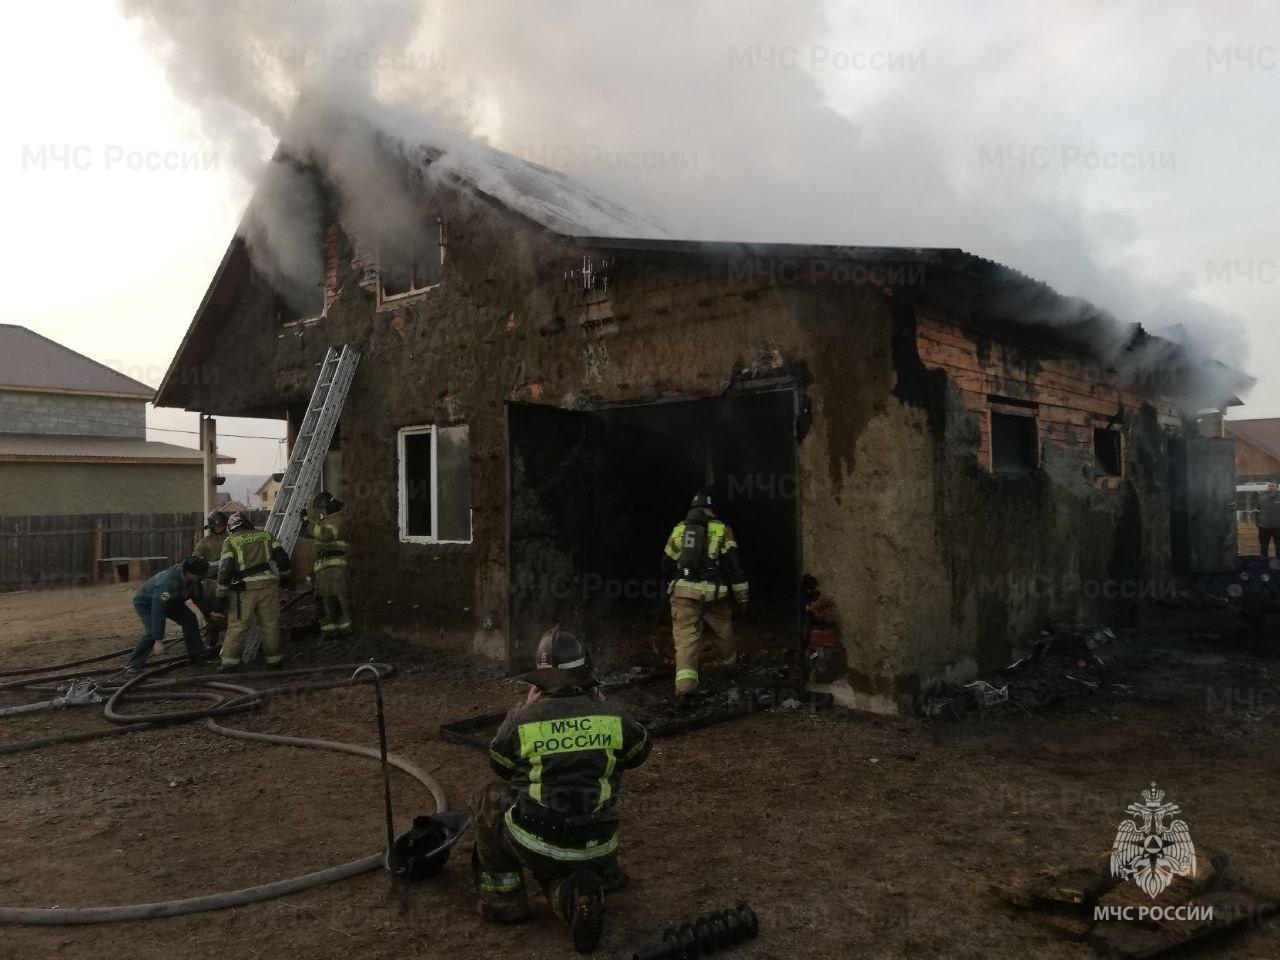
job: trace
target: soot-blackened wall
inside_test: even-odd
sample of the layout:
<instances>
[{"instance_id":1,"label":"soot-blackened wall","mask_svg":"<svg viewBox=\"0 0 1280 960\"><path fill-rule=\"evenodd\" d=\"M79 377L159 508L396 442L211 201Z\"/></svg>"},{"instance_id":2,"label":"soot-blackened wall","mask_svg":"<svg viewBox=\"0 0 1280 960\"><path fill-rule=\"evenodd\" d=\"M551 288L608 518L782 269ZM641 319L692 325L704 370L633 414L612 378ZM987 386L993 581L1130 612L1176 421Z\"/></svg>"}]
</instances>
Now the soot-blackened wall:
<instances>
[{"instance_id":1,"label":"soot-blackened wall","mask_svg":"<svg viewBox=\"0 0 1280 960\"><path fill-rule=\"evenodd\" d=\"M510 621L513 582L538 592L535 621L582 614L582 593L564 589L562 570L593 568L631 579L646 573L706 465L672 450L645 497L632 497L649 440L618 441L628 413L597 423L597 439L619 453L603 470L584 455L596 544L625 541L629 550L585 560L562 537L533 535L511 569L509 531L538 528L540 507L526 473L537 452L510 456L512 410L581 412L675 400L712 400L776 384L791 392L792 409L762 412L770 436L794 436L794 472L770 442L765 455L742 419L727 413L715 467L748 564L771 564L761 580L780 595L800 572L812 573L836 602L850 670L839 691L853 705L900 710L937 678L964 678L1007 661L1021 641L1054 618L1092 616L1114 607L1107 584L1156 581L1167 574L1169 504L1165 492L1167 408L1112 383L1104 370L1060 369L1063 361L969 336L945 307L919 308L902 291L862 273L779 271L744 269L741 253L583 249L470 194L441 188L426 207L445 219L446 253L441 285L406 299L380 303L367 260L336 228L327 232L331 288L326 316L316 324L282 329L272 316L270 291L241 256L228 265L236 292L215 291L222 343L236 343L236 352L204 350L181 402L213 413L263 413L306 402L316 365L328 344L358 342L365 352L342 419L342 457L356 613L362 628L427 639L442 631L471 633L475 651L524 666L537 636ZM460 544L405 543L399 538L397 430L427 424L469 427L473 540ZM1040 466L1023 477L994 476L989 462L991 397L1033 405L1039 417ZM1088 440L1101 417L1124 433L1122 478L1093 478ZM795 548L779 517L797 518L800 561L787 569ZM579 273L584 256L592 258L598 282L587 290Z\"/></svg>"}]
</instances>

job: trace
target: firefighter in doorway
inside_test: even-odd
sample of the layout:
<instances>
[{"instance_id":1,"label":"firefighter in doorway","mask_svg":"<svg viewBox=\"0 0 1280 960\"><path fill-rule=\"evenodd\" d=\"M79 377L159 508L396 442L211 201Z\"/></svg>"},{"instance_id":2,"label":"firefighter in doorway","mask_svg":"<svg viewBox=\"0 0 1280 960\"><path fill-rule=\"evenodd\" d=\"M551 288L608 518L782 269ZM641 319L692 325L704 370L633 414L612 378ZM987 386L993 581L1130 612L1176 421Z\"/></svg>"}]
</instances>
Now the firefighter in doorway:
<instances>
[{"instance_id":1,"label":"firefighter in doorway","mask_svg":"<svg viewBox=\"0 0 1280 960\"><path fill-rule=\"evenodd\" d=\"M733 603L745 612L749 597L748 585L742 567L737 543L731 528L717 517L709 493L701 492L694 497L686 518L675 527L667 541L663 559L663 571L670 597L676 665L675 692L681 705L688 706L699 687L701 663L712 658L717 665L730 668L737 663L737 651L733 628ZM710 629L713 639L704 638L704 626Z\"/></svg>"},{"instance_id":2,"label":"firefighter in doorway","mask_svg":"<svg viewBox=\"0 0 1280 960\"><path fill-rule=\"evenodd\" d=\"M221 649L219 672L232 672L238 669L245 636L255 615L261 632L261 642L267 667L274 669L282 666L284 658L280 627L279 587L281 576L290 573L291 561L278 540L269 532L255 530L248 518L237 512L230 517L228 524L229 531L219 563L218 594L227 598L228 616L227 632Z\"/></svg>"},{"instance_id":3,"label":"firefighter in doorway","mask_svg":"<svg viewBox=\"0 0 1280 960\"><path fill-rule=\"evenodd\" d=\"M621 709L605 701L596 686L586 645L575 635L556 626L541 637L536 658L537 669L521 678L532 684L526 702L510 711L490 745L490 766L503 779L485 787L474 804L476 838L471 864L479 892L481 917L495 922L518 923L530 916L522 870L529 869L557 916L569 924L576 951L589 954L597 946L603 929L605 892L622 888L627 878L618 865L618 817L615 807L622 771L643 764L652 746L647 730Z\"/></svg>"},{"instance_id":4,"label":"firefighter in doorway","mask_svg":"<svg viewBox=\"0 0 1280 960\"><path fill-rule=\"evenodd\" d=\"M198 541L193 551L193 555L205 559L209 565L202 586L212 610L220 615L225 613L223 601L216 596L216 590L218 566L227 534L227 517L225 513L215 510L209 514L205 526L207 534ZM220 650L222 635L225 628L225 616L208 622L207 639L209 652Z\"/></svg>"},{"instance_id":5,"label":"firefighter in doorway","mask_svg":"<svg viewBox=\"0 0 1280 960\"><path fill-rule=\"evenodd\" d=\"M323 491L317 495L301 529L301 536L316 541L316 549L313 571L314 595L319 611L322 636L326 638L346 636L352 631L350 616L347 569L347 545L343 535L344 519L341 515L344 502Z\"/></svg>"}]
</instances>

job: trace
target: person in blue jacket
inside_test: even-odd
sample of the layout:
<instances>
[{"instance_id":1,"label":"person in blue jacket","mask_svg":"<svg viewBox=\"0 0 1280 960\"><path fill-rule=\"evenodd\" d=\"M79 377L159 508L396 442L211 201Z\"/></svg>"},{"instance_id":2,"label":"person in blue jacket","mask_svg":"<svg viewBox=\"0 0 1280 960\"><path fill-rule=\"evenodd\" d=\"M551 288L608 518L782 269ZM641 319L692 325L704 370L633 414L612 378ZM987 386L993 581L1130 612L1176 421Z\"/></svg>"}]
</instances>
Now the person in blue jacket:
<instances>
[{"instance_id":1,"label":"person in blue jacket","mask_svg":"<svg viewBox=\"0 0 1280 960\"><path fill-rule=\"evenodd\" d=\"M187 605L190 601L197 606L207 622L224 619L221 614L214 612L210 599L204 595L202 579L209 571L209 561L193 555L180 563L153 576L142 585L133 598L134 609L144 626L144 631L128 661L128 670L137 671L143 668L156 642L163 639L167 619L181 626L189 660L194 663L202 662L204 658L198 623L194 614Z\"/></svg>"}]
</instances>

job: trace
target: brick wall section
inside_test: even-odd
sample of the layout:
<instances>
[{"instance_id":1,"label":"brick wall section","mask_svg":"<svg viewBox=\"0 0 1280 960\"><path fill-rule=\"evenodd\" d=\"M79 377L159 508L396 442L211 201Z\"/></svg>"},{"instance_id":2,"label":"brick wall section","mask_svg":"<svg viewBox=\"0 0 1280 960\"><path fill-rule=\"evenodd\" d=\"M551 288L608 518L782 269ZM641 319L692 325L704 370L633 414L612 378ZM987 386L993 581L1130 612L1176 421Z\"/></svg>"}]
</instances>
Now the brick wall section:
<instances>
[{"instance_id":1,"label":"brick wall section","mask_svg":"<svg viewBox=\"0 0 1280 960\"><path fill-rule=\"evenodd\" d=\"M145 400L0 390L0 433L95 436L145 439Z\"/></svg>"},{"instance_id":2,"label":"brick wall section","mask_svg":"<svg viewBox=\"0 0 1280 960\"><path fill-rule=\"evenodd\" d=\"M964 407L978 419L982 430L977 452L979 463L991 470L990 421L991 396L1036 403L1040 444L1053 443L1093 464L1093 427L1121 424L1150 399L1120 385L1113 374L1087 361L1065 358L1030 357L1024 349L996 341L981 342L954 323L923 313L918 317L917 344L921 360L928 368L944 370L961 399ZM1157 404L1158 413L1176 422L1178 412L1170 402Z\"/></svg>"}]
</instances>

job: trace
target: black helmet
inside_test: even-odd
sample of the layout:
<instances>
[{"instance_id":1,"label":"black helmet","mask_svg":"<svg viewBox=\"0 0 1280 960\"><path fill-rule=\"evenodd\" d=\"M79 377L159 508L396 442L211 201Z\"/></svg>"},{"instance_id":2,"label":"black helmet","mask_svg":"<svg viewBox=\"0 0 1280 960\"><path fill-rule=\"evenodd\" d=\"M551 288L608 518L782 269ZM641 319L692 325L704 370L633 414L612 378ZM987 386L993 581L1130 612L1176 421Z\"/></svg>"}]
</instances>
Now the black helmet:
<instances>
[{"instance_id":1,"label":"black helmet","mask_svg":"<svg viewBox=\"0 0 1280 960\"><path fill-rule=\"evenodd\" d=\"M184 573L193 573L202 578L208 573L210 566L209 561L199 556L191 556L184 560L182 564L182 569Z\"/></svg>"},{"instance_id":2,"label":"black helmet","mask_svg":"<svg viewBox=\"0 0 1280 960\"><path fill-rule=\"evenodd\" d=\"M594 685L590 655L585 643L577 634L563 629L557 625L545 633L540 639L535 658L535 669L521 678L541 688L550 690L569 687L586 687Z\"/></svg>"},{"instance_id":3,"label":"black helmet","mask_svg":"<svg viewBox=\"0 0 1280 960\"><path fill-rule=\"evenodd\" d=\"M327 514L339 512L344 506L343 501L335 497L327 491L322 491L315 496L313 502L313 506Z\"/></svg>"},{"instance_id":4,"label":"black helmet","mask_svg":"<svg viewBox=\"0 0 1280 960\"><path fill-rule=\"evenodd\" d=\"M216 526L224 526L228 523L228 518L226 514L218 509L209 513L206 523L206 528L212 528Z\"/></svg>"},{"instance_id":5,"label":"black helmet","mask_svg":"<svg viewBox=\"0 0 1280 960\"><path fill-rule=\"evenodd\" d=\"M705 490L701 490L693 496L691 503L691 508L711 508L713 504L710 492Z\"/></svg>"}]
</instances>

